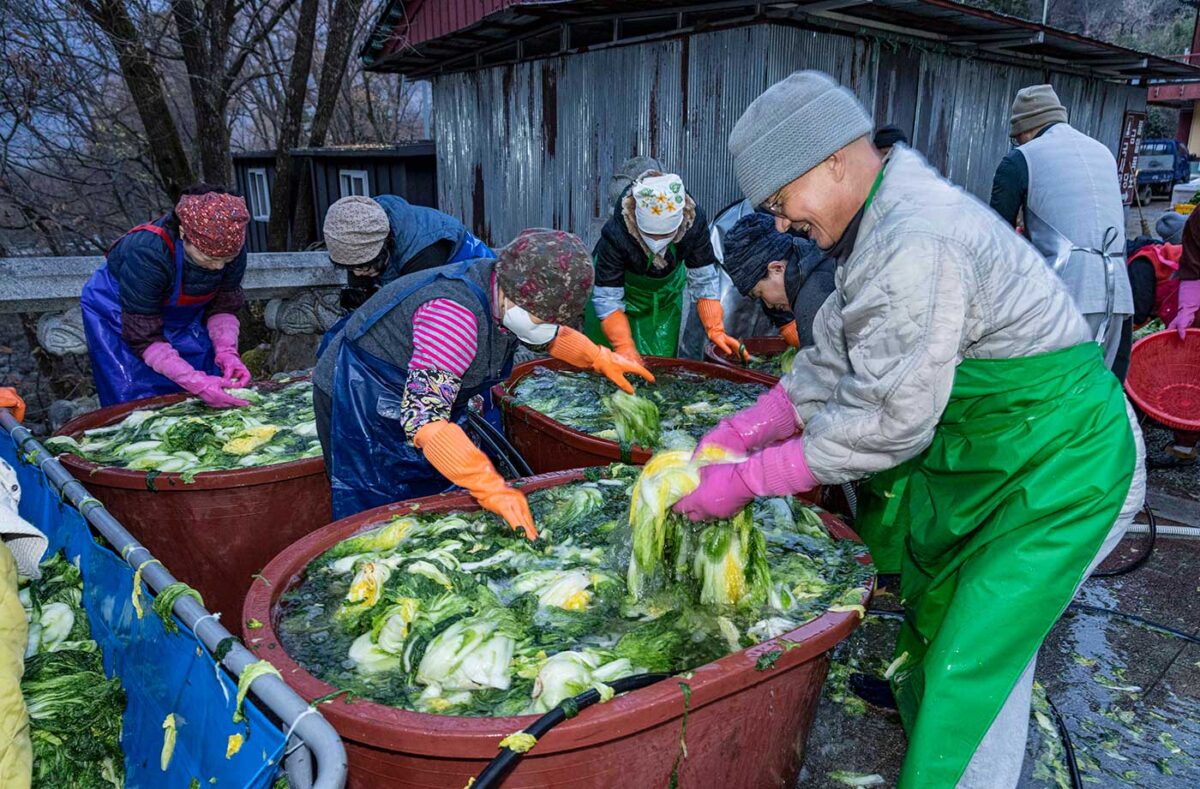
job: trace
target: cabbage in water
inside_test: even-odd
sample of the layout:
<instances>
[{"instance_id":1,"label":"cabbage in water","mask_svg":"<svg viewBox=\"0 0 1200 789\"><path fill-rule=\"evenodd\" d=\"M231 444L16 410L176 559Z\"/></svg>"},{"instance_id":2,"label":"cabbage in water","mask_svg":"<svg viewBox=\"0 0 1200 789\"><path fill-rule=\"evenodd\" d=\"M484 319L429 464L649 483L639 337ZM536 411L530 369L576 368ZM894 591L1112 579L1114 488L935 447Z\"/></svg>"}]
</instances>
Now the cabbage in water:
<instances>
[{"instance_id":1,"label":"cabbage in water","mask_svg":"<svg viewBox=\"0 0 1200 789\"><path fill-rule=\"evenodd\" d=\"M542 712L592 687L605 694L614 679L648 671L682 672L794 628L849 598L859 599L870 570L856 563L857 546L828 538L815 511L797 500L763 499L737 519L696 526L670 513L669 505L691 486L690 451L655 457L647 469L658 468L669 484L633 486L640 469L617 465L584 481L528 494L541 536L531 544L485 511L437 516L416 512L345 540L311 562L300 582L282 595L276 626L285 650L311 673L342 690L405 709L456 715L511 715ZM630 571L632 554L647 560L636 578Z\"/></svg>"},{"instance_id":2,"label":"cabbage in water","mask_svg":"<svg viewBox=\"0 0 1200 789\"><path fill-rule=\"evenodd\" d=\"M638 381L636 396L626 395L605 378L591 374L558 371L540 367L518 382L513 392L517 404L527 406L573 429L628 446L637 445L651 449L690 448L723 418L749 406L766 390L765 386L706 377L688 371L656 372L656 384Z\"/></svg>"},{"instance_id":3,"label":"cabbage in water","mask_svg":"<svg viewBox=\"0 0 1200 789\"><path fill-rule=\"evenodd\" d=\"M75 454L101 465L145 471L182 472L187 482L195 473L278 464L321 455L313 408L311 382L299 381L275 390L229 390L232 395L251 401L248 406L215 411L194 398L159 409L134 411L117 424L85 431L79 441L69 437L53 437L44 443L50 451Z\"/></svg>"}]
</instances>

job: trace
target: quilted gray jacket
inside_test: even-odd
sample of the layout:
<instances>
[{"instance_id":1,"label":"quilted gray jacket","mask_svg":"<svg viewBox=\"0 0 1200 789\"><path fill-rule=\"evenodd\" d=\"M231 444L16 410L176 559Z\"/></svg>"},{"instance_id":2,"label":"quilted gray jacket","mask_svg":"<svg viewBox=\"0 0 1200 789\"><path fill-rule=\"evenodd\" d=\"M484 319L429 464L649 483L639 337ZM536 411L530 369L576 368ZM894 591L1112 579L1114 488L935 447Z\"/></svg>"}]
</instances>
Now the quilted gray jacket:
<instances>
[{"instance_id":1,"label":"quilted gray jacket","mask_svg":"<svg viewBox=\"0 0 1200 789\"><path fill-rule=\"evenodd\" d=\"M823 304L814 324L814 344L800 351L783 383L805 427L805 457L814 476L823 484L836 484L891 468L919 454L928 446L950 394L957 365L965 358L1018 358L1062 349L1091 339L1086 324L1067 290L1038 252L982 202L946 181L915 152L899 145L890 153L882 183L863 217L852 255L838 268L836 292Z\"/></svg>"}]
</instances>

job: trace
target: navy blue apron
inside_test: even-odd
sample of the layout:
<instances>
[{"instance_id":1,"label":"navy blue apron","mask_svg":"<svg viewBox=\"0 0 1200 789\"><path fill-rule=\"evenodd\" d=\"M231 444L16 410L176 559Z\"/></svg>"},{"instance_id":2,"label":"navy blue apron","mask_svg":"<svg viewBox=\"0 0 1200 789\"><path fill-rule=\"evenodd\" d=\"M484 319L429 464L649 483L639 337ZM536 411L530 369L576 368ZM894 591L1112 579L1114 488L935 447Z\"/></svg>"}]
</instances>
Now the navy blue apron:
<instances>
[{"instance_id":1,"label":"navy blue apron","mask_svg":"<svg viewBox=\"0 0 1200 789\"><path fill-rule=\"evenodd\" d=\"M401 291L362 322L355 332L346 334L340 345L334 373L330 422L331 447L329 476L331 481L334 519L339 519L384 504L439 493L452 486L411 443L401 423L402 399L408 372L356 346L358 341L372 326L414 292L441 278L463 281L478 299L486 317L492 314L490 300L483 290L464 276L472 261L467 261L452 271L439 271ZM512 366L511 355L498 379L486 380L474 388L460 390L450 420L465 428L468 399L487 390L508 376ZM481 347L478 353L490 353L489 349Z\"/></svg>"},{"instance_id":2,"label":"navy blue apron","mask_svg":"<svg viewBox=\"0 0 1200 789\"><path fill-rule=\"evenodd\" d=\"M497 256L490 248L479 239L467 231L459 247L444 265L471 260L482 259L493 259ZM339 318L324 334L317 350L317 357L321 355L337 333L345 324L354 311L351 311Z\"/></svg>"},{"instance_id":3,"label":"navy blue apron","mask_svg":"<svg viewBox=\"0 0 1200 789\"><path fill-rule=\"evenodd\" d=\"M118 283L106 261L87 281L81 295L83 322L95 384L101 407L148 397L182 391L178 385L150 368L122 337L122 312ZM177 244L166 230L154 224L142 224L128 232L152 232L164 241L174 261L174 278L170 295L162 307L163 332L166 339L184 359L196 369L214 375L220 374L215 364L212 344L203 322L205 307L216 296L216 291L192 297L183 293L184 253L182 242Z\"/></svg>"}]
</instances>

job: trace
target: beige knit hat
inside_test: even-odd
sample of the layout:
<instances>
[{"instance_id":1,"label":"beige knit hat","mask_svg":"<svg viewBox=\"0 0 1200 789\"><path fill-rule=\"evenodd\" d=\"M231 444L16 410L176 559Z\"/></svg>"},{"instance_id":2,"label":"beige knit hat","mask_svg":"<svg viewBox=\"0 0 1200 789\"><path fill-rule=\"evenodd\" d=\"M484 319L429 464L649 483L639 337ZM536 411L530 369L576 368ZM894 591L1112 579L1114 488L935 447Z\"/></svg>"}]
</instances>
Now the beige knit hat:
<instances>
[{"instance_id":1,"label":"beige knit hat","mask_svg":"<svg viewBox=\"0 0 1200 789\"><path fill-rule=\"evenodd\" d=\"M1032 131L1051 123L1068 121L1068 114L1051 85L1044 84L1027 87L1019 90L1013 102L1010 123L1010 137L1015 137L1025 132Z\"/></svg>"},{"instance_id":2,"label":"beige knit hat","mask_svg":"<svg viewBox=\"0 0 1200 789\"><path fill-rule=\"evenodd\" d=\"M363 196L348 196L335 201L327 211L323 227L324 236L330 259L335 265L346 267L358 266L370 262L379 255L390 231L390 222L384 209L373 199Z\"/></svg>"}]
</instances>

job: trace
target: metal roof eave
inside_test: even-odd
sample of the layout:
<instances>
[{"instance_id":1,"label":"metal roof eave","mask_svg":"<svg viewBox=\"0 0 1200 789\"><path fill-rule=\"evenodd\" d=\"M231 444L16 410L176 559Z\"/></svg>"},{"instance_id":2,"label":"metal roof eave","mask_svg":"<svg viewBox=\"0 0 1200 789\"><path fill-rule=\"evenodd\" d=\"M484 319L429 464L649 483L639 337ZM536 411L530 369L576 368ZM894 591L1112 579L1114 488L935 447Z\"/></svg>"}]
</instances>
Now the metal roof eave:
<instances>
[{"instance_id":1,"label":"metal roof eave","mask_svg":"<svg viewBox=\"0 0 1200 789\"><path fill-rule=\"evenodd\" d=\"M1146 83L1200 78L1200 67L1143 53L1025 20L963 5L952 0L814 0L780 3L749 3L744 0L705 3L664 0L652 9L618 0L583 0L575 2L515 4L451 34L378 57L387 43L362 51L368 70L401 72L413 77L477 69L512 62L682 35L692 32L760 22L808 25L843 32L873 31L935 41L963 52L1046 65L1059 70L1087 73L1104 79ZM622 29L651 26L655 20L663 20L659 30L639 35L622 35ZM572 31L585 24L592 29L584 43L573 46ZM371 40L377 43L380 30L397 0L391 0ZM596 41L595 29L608 22L613 34ZM534 46L528 42L557 40L557 44Z\"/></svg>"}]
</instances>

